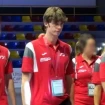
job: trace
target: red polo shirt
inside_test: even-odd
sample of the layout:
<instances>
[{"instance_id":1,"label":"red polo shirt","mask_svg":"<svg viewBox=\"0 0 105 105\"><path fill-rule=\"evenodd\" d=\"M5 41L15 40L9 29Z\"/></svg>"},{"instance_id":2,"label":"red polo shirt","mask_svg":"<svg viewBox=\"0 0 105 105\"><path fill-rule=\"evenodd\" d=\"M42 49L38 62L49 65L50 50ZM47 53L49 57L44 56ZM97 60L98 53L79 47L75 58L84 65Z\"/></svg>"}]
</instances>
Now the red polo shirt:
<instances>
[{"instance_id":1,"label":"red polo shirt","mask_svg":"<svg viewBox=\"0 0 105 105\"><path fill-rule=\"evenodd\" d=\"M93 83L97 85L101 85L101 81L104 81L105 83L105 71L104 73L105 65L105 57L104 59L105 55L103 55L103 56L97 59L95 63L94 72L92 80ZM105 92L104 94L103 90L102 88L101 99L100 105L105 105Z\"/></svg>"},{"instance_id":2,"label":"red polo shirt","mask_svg":"<svg viewBox=\"0 0 105 105\"><path fill-rule=\"evenodd\" d=\"M66 85L65 76L73 73L73 68L72 63L70 60L70 56L71 50L69 45L59 40L57 42L56 46L56 50L52 47L54 46L49 43L47 43L47 47L45 41L43 37L41 37L38 39L28 43L26 46L24 54L22 68L22 72L25 72L32 73L32 76L30 81L31 95L31 105L58 105L68 97L68 95L66 92ZM64 87L64 96L52 96L51 88L51 84L50 83L52 78L55 78L56 74L57 74L58 77L63 79ZM59 58L58 63L56 60L58 57L59 55ZM57 67L56 72L55 69L56 67ZM57 66L55 65L59 65Z\"/></svg>"},{"instance_id":3,"label":"red polo shirt","mask_svg":"<svg viewBox=\"0 0 105 105\"><path fill-rule=\"evenodd\" d=\"M9 59L10 55L10 53L8 49L2 46L0 46L0 105L8 105L7 96L5 90L6 85L5 82L5 75L8 74L12 73L13 69L12 70L12 65Z\"/></svg>"},{"instance_id":4,"label":"red polo shirt","mask_svg":"<svg viewBox=\"0 0 105 105\"><path fill-rule=\"evenodd\" d=\"M75 67L76 65L75 70L75 88L74 86L75 90L74 88L75 93L73 94L75 94L74 97L74 105L94 105L94 102L93 97L89 97L88 94L88 83L91 83L92 73L93 75L92 71L93 73L93 67L94 63L97 58L95 55L93 58L93 60L91 64L88 64L84 59L82 56L83 55L80 55L75 58L76 59L75 62Z\"/></svg>"}]
</instances>

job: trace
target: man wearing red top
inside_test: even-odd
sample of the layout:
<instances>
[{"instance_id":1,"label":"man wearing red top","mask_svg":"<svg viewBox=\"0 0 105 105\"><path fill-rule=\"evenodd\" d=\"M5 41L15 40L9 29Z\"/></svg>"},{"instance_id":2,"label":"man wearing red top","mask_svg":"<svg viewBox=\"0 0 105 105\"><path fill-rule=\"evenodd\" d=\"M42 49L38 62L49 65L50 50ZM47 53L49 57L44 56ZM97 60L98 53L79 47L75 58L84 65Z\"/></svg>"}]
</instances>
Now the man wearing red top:
<instances>
[{"instance_id":1,"label":"man wearing red top","mask_svg":"<svg viewBox=\"0 0 105 105\"><path fill-rule=\"evenodd\" d=\"M94 67L94 72L92 80L95 85L96 83L96 88L94 92L95 94L94 98L95 96L94 100L95 98L95 105L99 105L97 104L101 105L105 105L105 94L101 86L101 81L104 89L105 74L104 70L105 66L105 53L103 53L103 55L98 59L97 60Z\"/></svg>"},{"instance_id":2,"label":"man wearing red top","mask_svg":"<svg viewBox=\"0 0 105 105\"><path fill-rule=\"evenodd\" d=\"M73 71L73 69L72 64L70 59L71 47L67 44L58 39L58 37L62 30L64 22L66 22L67 19L63 11L58 7L49 7L46 11L43 17L46 33L36 40L33 41L28 43L26 46L24 53L22 68L22 97L23 105L70 105L69 99L69 95L68 95L70 88L70 79L71 81L70 75Z\"/></svg>"},{"instance_id":3,"label":"man wearing red top","mask_svg":"<svg viewBox=\"0 0 105 105\"><path fill-rule=\"evenodd\" d=\"M12 103L12 105L16 105L16 101L15 96L14 86L11 74L13 71L12 65L10 59L10 53L8 49L2 46L0 46L0 105L9 105L8 102L7 94L6 93L5 89L9 90L7 92L9 93Z\"/></svg>"}]
</instances>

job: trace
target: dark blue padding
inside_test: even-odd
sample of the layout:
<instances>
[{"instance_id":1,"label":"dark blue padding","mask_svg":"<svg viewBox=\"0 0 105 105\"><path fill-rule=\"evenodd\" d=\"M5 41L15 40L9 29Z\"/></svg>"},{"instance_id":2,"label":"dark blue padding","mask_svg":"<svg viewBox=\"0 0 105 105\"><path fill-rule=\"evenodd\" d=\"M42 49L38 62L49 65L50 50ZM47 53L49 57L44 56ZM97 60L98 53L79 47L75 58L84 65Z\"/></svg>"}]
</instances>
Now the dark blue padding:
<instances>
[{"instance_id":1,"label":"dark blue padding","mask_svg":"<svg viewBox=\"0 0 105 105\"><path fill-rule=\"evenodd\" d=\"M21 68L22 64L22 60L13 60L12 63L13 64L13 68Z\"/></svg>"},{"instance_id":2,"label":"dark blue padding","mask_svg":"<svg viewBox=\"0 0 105 105\"><path fill-rule=\"evenodd\" d=\"M31 25L25 25L24 27L24 31L34 31L33 26Z\"/></svg>"},{"instance_id":3,"label":"dark blue padding","mask_svg":"<svg viewBox=\"0 0 105 105\"><path fill-rule=\"evenodd\" d=\"M24 52L24 50L20 51L18 51L19 53L19 55L22 59Z\"/></svg>"},{"instance_id":4,"label":"dark blue padding","mask_svg":"<svg viewBox=\"0 0 105 105\"><path fill-rule=\"evenodd\" d=\"M97 31L105 31L105 25L97 25L97 27L96 25Z\"/></svg>"},{"instance_id":5,"label":"dark blue padding","mask_svg":"<svg viewBox=\"0 0 105 105\"><path fill-rule=\"evenodd\" d=\"M12 33L8 33L7 36L8 40L16 40L16 34Z\"/></svg>"},{"instance_id":6,"label":"dark blue padding","mask_svg":"<svg viewBox=\"0 0 105 105\"><path fill-rule=\"evenodd\" d=\"M7 40L8 38L6 33L1 33L0 36L0 40Z\"/></svg>"},{"instance_id":7,"label":"dark blue padding","mask_svg":"<svg viewBox=\"0 0 105 105\"><path fill-rule=\"evenodd\" d=\"M22 16L11 16L12 23L13 22L22 22Z\"/></svg>"},{"instance_id":8,"label":"dark blue padding","mask_svg":"<svg viewBox=\"0 0 105 105\"><path fill-rule=\"evenodd\" d=\"M7 45L8 48L11 49L17 49L18 47L18 43L20 42L8 42Z\"/></svg>"}]
</instances>

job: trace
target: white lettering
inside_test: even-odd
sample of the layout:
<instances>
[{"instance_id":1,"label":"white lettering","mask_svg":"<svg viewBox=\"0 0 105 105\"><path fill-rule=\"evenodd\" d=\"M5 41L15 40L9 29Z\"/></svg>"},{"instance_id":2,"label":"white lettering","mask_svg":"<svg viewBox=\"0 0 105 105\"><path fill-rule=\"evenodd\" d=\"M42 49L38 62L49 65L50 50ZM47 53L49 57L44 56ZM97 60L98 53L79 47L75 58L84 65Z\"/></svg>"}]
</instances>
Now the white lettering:
<instances>
[{"instance_id":1,"label":"white lettering","mask_svg":"<svg viewBox=\"0 0 105 105\"><path fill-rule=\"evenodd\" d=\"M0 59L5 59L6 57L2 55L0 55Z\"/></svg>"},{"instance_id":2,"label":"white lettering","mask_svg":"<svg viewBox=\"0 0 105 105\"><path fill-rule=\"evenodd\" d=\"M78 73L85 72L87 71L82 69L78 71Z\"/></svg>"},{"instance_id":3,"label":"white lettering","mask_svg":"<svg viewBox=\"0 0 105 105\"><path fill-rule=\"evenodd\" d=\"M65 56L65 54L64 53L60 53L60 56Z\"/></svg>"},{"instance_id":4,"label":"white lettering","mask_svg":"<svg viewBox=\"0 0 105 105\"><path fill-rule=\"evenodd\" d=\"M47 54L47 52L46 52L42 54L43 56Z\"/></svg>"},{"instance_id":5,"label":"white lettering","mask_svg":"<svg viewBox=\"0 0 105 105\"><path fill-rule=\"evenodd\" d=\"M52 59L49 57L45 57L47 58L40 58L40 62L48 61Z\"/></svg>"}]
</instances>

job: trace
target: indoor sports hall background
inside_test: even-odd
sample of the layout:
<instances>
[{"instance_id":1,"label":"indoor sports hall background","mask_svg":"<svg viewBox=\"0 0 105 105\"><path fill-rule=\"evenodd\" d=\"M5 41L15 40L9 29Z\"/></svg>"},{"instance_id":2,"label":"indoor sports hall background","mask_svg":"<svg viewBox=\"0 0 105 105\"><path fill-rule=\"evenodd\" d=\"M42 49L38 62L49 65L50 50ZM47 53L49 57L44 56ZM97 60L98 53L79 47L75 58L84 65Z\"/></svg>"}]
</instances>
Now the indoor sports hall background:
<instances>
[{"instance_id":1,"label":"indoor sports hall background","mask_svg":"<svg viewBox=\"0 0 105 105\"><path fill-rule=\"evenodd\" d=\"M22 105L21 102L21 96L20 92L21 82L21 67L23 54L25 46L26 43L37 38L39 34L43 32L42 28L43 22L42 16L48 6L58 6L62 8L67 15L69 21L65 24L62 32L59 37L62 40L68 43L74 48L76 42L80 35L80 33L91 33L95 38L97 42L97 51L101 50L102 47L105 46L105 10L105 5L104 7L105 1L103 0L55 0L8 0L10 1L4 0L0 0L0 31L1 29L0 36L0 45L2 45L8 48L11 52L11 56L14 69L13 77L14 79L15 86L18 105Z\"/></svg>"}]
</instances>

